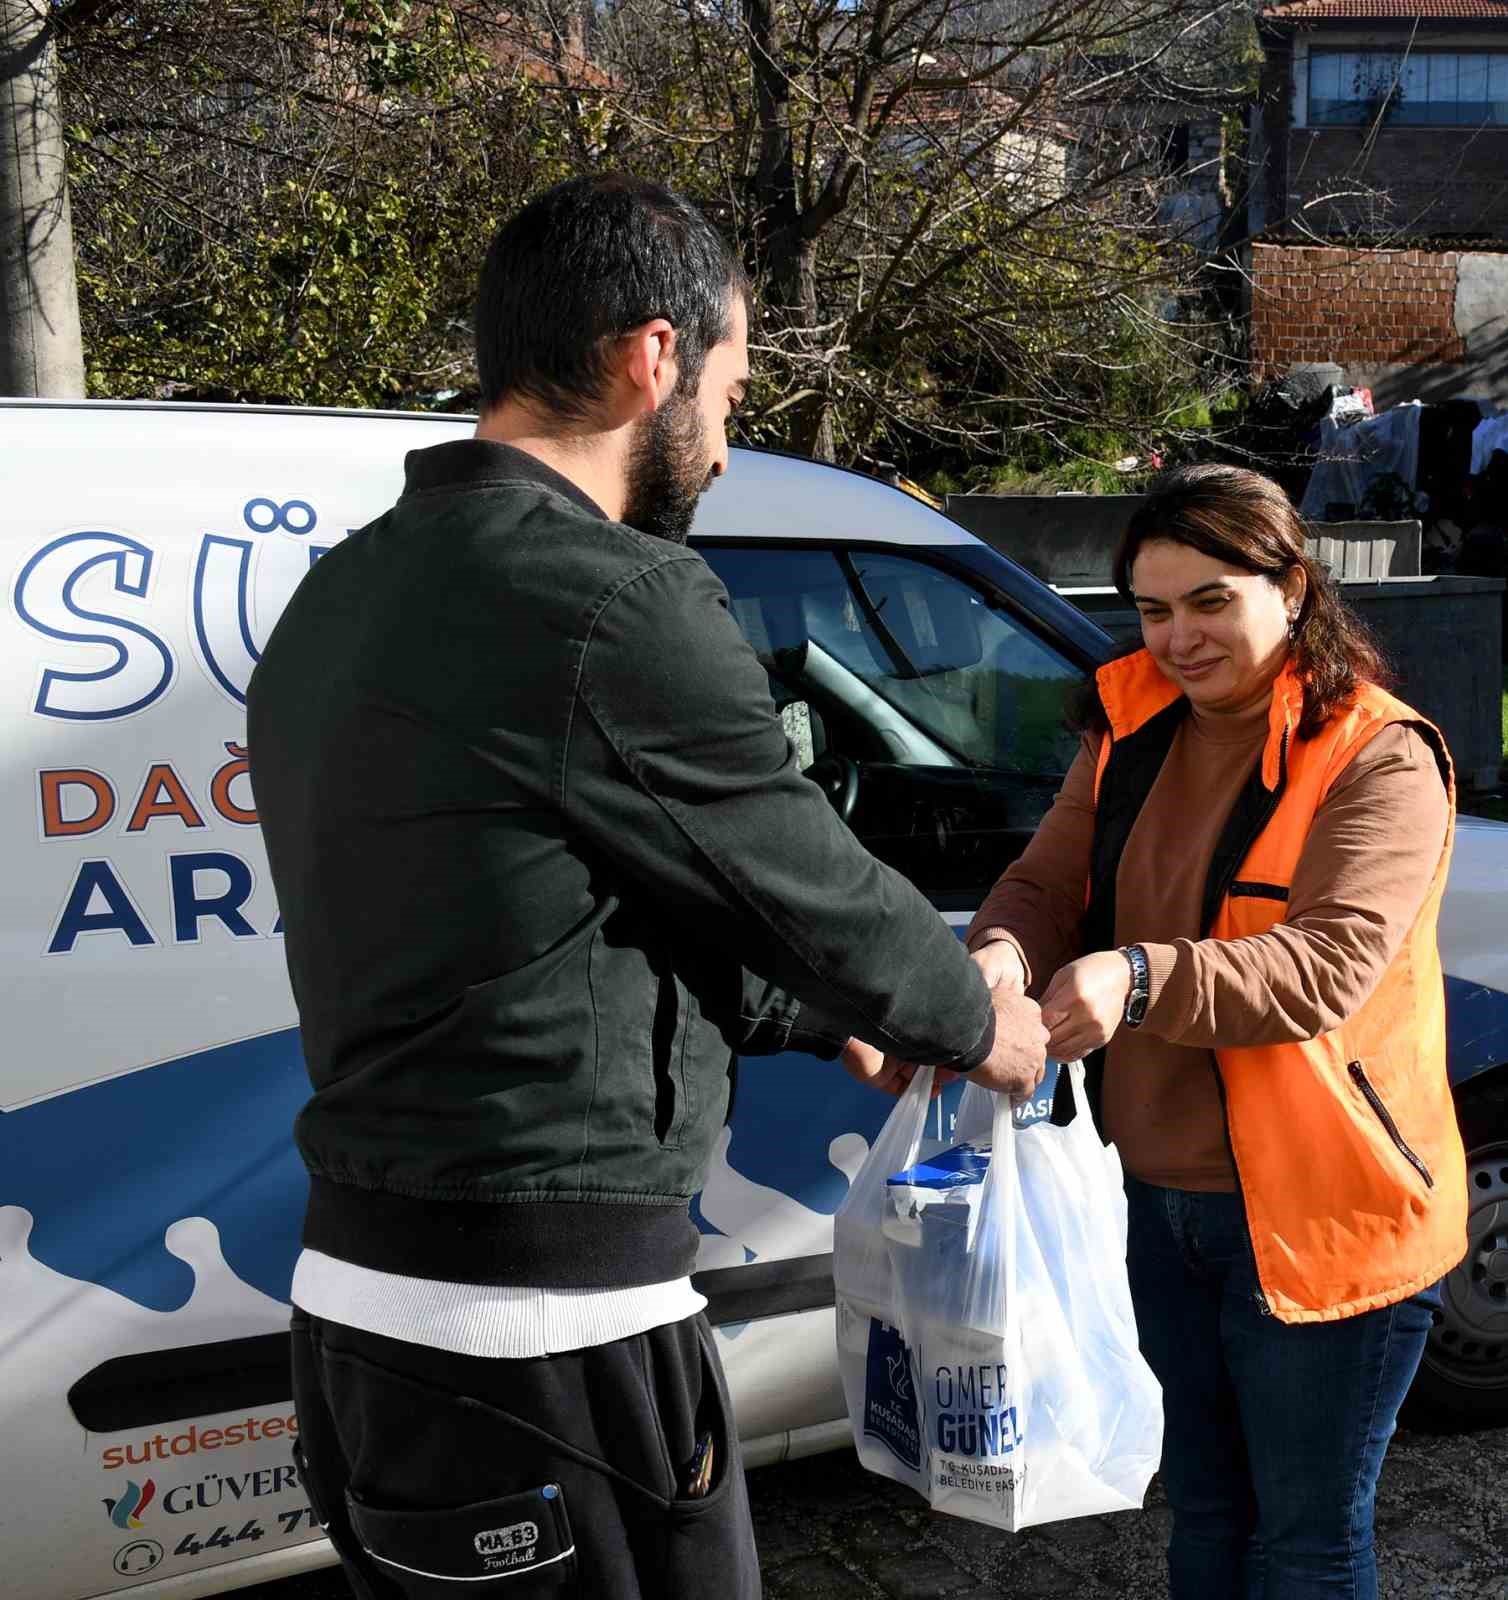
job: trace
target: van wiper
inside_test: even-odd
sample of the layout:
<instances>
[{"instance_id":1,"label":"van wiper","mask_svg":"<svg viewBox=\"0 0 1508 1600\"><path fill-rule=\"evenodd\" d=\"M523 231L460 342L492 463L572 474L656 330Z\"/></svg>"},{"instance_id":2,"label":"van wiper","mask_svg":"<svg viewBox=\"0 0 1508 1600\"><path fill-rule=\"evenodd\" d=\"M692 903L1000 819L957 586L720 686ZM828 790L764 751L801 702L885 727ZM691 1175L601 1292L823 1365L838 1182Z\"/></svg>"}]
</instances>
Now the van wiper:
<instances>
[{"instance_id":1,"label":"van wiper","mask_svg":"<svg viewBox=\"0 0 1508 1600\"><path fill-rule=\"evenodd\" d=\"M854 598L891 661L896 678L913 679L923 676L915 665L910 661L899 641L883 619L879 608L868 593L851 555L844 549L837 552L837 558Z\"/></svg>"}]
</instances>

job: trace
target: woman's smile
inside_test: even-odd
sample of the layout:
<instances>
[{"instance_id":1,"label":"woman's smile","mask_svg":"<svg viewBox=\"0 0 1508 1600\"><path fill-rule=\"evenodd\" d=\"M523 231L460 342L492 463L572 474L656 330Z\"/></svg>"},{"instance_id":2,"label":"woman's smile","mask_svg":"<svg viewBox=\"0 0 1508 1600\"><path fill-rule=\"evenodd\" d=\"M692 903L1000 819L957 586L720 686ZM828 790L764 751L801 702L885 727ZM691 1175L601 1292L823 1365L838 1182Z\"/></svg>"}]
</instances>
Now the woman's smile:
<instances>
[{"instance_id":1,"label":"woman's smile","mask_svg":"<svg viewBox=\"0 0 1508 1600\"><path fill-rule=\"evenodd\" d=\"M1214 657L1199 661L1187 663L1170 662L1174 669L1181 678L1197 680L1205 678L1223 663L1224 657Z\"/></svg>"}]
</instances>

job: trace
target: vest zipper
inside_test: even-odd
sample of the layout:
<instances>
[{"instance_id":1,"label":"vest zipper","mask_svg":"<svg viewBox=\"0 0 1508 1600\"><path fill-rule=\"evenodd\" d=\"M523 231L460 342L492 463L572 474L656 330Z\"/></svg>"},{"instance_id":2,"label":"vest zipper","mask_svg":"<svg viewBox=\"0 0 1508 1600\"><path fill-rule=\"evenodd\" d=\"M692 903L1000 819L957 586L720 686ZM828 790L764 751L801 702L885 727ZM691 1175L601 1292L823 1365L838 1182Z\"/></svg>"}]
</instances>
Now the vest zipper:
<instances>
[{"instance_id":1,"label":"vest zipper","mask_svg":"<svg viewBox=\"0 0 1508 1600\"><path fill-rule=\"evenodd\" d=\"M1416 1170L1430 1189L1434 1188L1434 1181L1430 1172L1425 1164L1403 1139L1389 1111L1366 1076L1363 1064L1359 1061L1353 1061L1348 1064L1348 1072L1359 1088L1397 1149Z\"/></svg>"},{"instance_id":2,"label":"vest zipper","mask_svg":"<svg viewBox=\"0 0 1508 1600\"><path fill-rule=\"evenodd\" d=\"M1210 1063L1212 1072L1215 1078L1222 1109L1222 1129L1236 1182L1236 1190L1247 1227L1248 1239L1252 1239L1249 1213L1246 1206L1244 1188L1230 1133L1227 1095L1217 1056L1211 1050ZM1273 1314L1270 1303L1260 1279L1260 1273L1256 1271L1257 1287L1256 1296L1260 1315L1271 1318ZM1253 1241L1253 1264L1255 1269L1255 1250Z\"/></svg>"},{"instance_id":3,"label":"vest zipper","mask_svg":"<svg viewBox=\"0 0 1508 1600\"><path fill-rule=\"evenodd\" d=\"M1286 787L1288 731L1285 727L1280 742L1278 783L1266 800L1241 851L1232 855L1218 887L1218 894L1212 893L1213 885L1206 885L1206 900L1218 909L1229 893L1247 853L1275 814ZM1243 1184L1230 1132L1228 1101L1217 1053L1211 1050L1210 1061L1222 1107L1222 1129L1230 1158L1249 1238L1252 1242L1253 1262L1255 1268L1255 1247ZM1261 1315L1270 1319L1274 1314L1257 1269L1257 1299ZM1208 936L1209 928L1208 924L1201 929L1202 936Z\"/></svg>"}]
</instances>

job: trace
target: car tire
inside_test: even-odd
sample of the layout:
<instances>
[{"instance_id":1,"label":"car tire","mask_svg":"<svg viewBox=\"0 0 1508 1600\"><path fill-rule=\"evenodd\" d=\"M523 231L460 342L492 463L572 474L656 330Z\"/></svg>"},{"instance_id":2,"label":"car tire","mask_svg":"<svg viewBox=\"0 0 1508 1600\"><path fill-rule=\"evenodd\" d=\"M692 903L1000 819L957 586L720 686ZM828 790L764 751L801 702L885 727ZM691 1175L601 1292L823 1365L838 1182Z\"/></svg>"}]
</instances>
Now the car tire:
<instances>
[{"instance_id":1,"label":"car tire","mask_svg":"<svg viewBox=\"0 0 1508 1600\"><path fill-rule=\"evenodd\" d=\"M1442 1287L1442 1309L1437 1313L1421 1366L1399 1418L1405 1426L1431 1432L1461 1431L1508 1425L1508 1069L1507 1065L1464 1087L1458 1098L1458 1116L1467 1154L1468 1250L1461 1264L1448 1275Z\"/></svg>"}]
</instances>

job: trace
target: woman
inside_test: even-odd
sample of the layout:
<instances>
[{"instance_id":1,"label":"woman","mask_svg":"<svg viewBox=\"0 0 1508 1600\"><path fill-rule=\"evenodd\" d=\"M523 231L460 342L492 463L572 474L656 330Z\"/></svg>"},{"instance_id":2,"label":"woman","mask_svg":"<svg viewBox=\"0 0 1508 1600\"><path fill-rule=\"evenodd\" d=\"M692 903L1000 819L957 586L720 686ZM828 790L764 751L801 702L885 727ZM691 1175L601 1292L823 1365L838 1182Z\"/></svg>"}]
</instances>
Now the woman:
<instances>
[{"instance_id":1,"label":"woman","mask_svg":"<svg viewBox=\"0 0 1508 1600\"><path fill-rule=\"evenodd\" d=\"M1116 586L1140 612L1144 648L1103 668L1083 748L1033 843L997 884L970 929L969 944L989 980L1039 992L1055 1058L1091 1057L1089 1093L1101 1134L1117 1143L1128 1178L1130 1279L1144 1352L1165 1389L1164 1479L1174 1518L1168 1556L1173 1600L1377 1595L1371 1519L1379 1467L1438 1303L1438 1281L1465 1253L1466 1179L1445 1069L1443 990L1435 933L1454 825L1451 765L1439 732L1379 687L1379 656L1304 549L1302 525L1277 484L1244 469L1204 465L1168 474L1132 518L1116 562Z\"/></svg>"}]
</instances>

